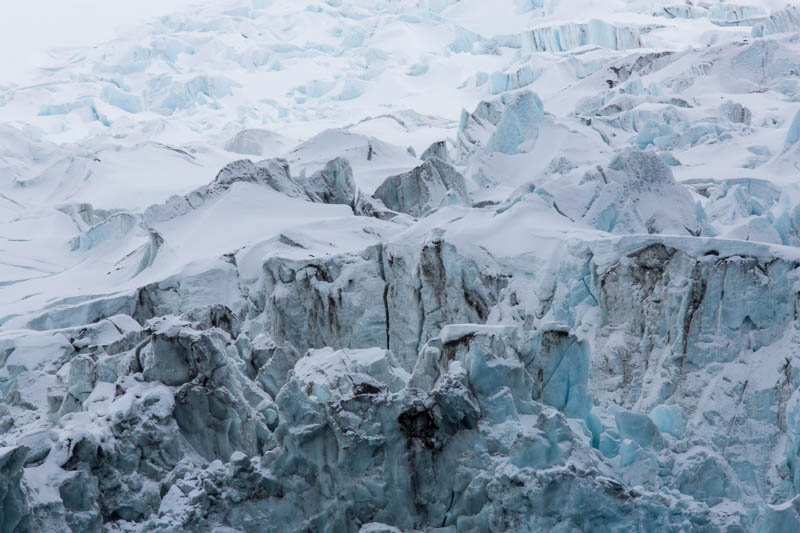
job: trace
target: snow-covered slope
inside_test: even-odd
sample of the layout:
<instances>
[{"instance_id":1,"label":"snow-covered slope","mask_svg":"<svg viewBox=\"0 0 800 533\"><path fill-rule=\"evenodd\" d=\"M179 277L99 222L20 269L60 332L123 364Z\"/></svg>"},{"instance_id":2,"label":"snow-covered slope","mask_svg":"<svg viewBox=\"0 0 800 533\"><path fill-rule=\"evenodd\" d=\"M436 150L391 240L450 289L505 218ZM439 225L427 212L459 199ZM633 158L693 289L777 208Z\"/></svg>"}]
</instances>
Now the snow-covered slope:
<instances>
[{"instance_id":1,"label":"snow-covered slope","mask_svg":"<svg viewBox=\"0 0 800 533\"><path fill-rule=\"evenodd\" d=\"M202 3L127 29L115 39L92 47L55 50L33 79L0 85L0 531L362 531L797 531L800 520L800 7L774 2L475 0L232 0Z\"/></svg>"}]
</instances>

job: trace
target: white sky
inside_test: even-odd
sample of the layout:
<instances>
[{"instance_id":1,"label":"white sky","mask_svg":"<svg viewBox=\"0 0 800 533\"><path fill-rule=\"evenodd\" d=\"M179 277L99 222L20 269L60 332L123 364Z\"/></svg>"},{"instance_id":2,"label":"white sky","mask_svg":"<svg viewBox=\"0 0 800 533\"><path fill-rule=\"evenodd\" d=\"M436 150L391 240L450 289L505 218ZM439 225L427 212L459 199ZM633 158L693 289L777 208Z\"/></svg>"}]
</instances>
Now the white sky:
<instances>
[{"instance_id":1,"label":"white sky","mask_svg":"<svg viewBox=\"0 0 800 533\"><path fill-rule=\"evenodd\" d=\"M0 83L11 82L24 83L35 69L48 63L45 51L49 48L63 46L90 45L115 37L117 27L141 22L149 18L168 14L197 2L192 0L2 0L0 20Z\"/></svg>"}]
</instances>

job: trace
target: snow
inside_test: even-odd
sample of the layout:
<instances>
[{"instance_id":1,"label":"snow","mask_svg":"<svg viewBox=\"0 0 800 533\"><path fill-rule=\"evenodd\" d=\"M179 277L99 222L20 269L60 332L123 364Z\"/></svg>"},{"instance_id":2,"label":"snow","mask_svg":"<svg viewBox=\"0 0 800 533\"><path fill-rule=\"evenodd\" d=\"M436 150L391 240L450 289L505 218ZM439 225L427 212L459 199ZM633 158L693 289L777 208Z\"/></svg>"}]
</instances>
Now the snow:
<instances>
[{"instance_id":1,"label":"snow","mask_svg":"<svg viewBox=\"0 0 800 533\"><path fill-rule=\"evenodd\" d=\"M800 284L800 143L798 9L777 1L682 3L590 0L206 1L45 3L35 0L8 9L0 25L0 44L9 51L0 80L0 530L37 531L350 531L626 530L789 531L800 525L800 365L798 307Z\"/></svg>"},{"instance_id":2,"label":"snow","mask_svg":"<svg viewBox=\"0 0 800 533\"><path fill-rule=\"evenodd\" d=\"M122 1L76 0L68 4L46 0L36 0L7 6L0 24L0 47L6 50L14 50L14 54L5 55L1 83L15 82L33 75L32 67L45 67L48 59L47 52L54 47L98 45L116 36L119 28L139 24L151 18L187 7L195 3L188 0L145 0L134 5Z\"/></svg>"}]
</instances>

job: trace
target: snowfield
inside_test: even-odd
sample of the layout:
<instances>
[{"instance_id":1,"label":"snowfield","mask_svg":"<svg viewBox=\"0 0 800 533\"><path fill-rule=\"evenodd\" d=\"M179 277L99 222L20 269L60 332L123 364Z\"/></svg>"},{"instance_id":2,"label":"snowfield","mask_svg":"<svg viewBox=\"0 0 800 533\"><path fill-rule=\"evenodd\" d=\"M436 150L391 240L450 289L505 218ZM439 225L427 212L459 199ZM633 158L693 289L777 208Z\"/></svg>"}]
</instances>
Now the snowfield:
<instances>
[{"instance_id":1,"label":"snowfield","mask_svg":"<svg viewBox=\"0 0 800 533\"><path fill-rule=\"evenodd\" d=\"M64 4L31 33L23 26L42 2L32 2L4 36L27 35L0 80L0 532L332 532L462 531L793 532L800 525L800 6L765 0L747 3L622 0L233 0L193 3L177 0L107 15L123 29L92 28Z\"/></svg>"}]
</instances>

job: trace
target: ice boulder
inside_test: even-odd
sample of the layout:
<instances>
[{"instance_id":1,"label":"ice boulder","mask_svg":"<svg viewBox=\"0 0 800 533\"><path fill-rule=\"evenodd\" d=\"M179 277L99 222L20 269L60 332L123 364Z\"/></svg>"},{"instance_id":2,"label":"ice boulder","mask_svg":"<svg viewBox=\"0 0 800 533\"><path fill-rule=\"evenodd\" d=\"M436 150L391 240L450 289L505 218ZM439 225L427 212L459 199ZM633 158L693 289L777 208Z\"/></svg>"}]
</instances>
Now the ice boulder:
<instances>
[{"instance_id":1,"label":"ice boulder","mask_svg":"<svg viewBox=\"0 0 800 533\"><path fill-rule=\"evenodd\" d=\"M650 119L645 122L640 128L636 136L633 141L640 149L644 149L651 145L663 145L668 144L671 140L674 132L670 126L656 120Z\"/></svg>"},{"instance_id":2,"label":"ice boulder","mask_svg":"<svg viewBox=\"0 0 800 533\"><path fill-rule=\"evenodd\" d=\"M541 70L535 71L530 67L526 65L513 73L495 72L490 78L490 90L492 94L500 94L504 92L523 88L533 83L541 73Z\"/></svg>"},{"instance_id":3,"label":"ice boulder","mask_svg":"<svg viewBox=\"0 0 800 533\"><path fill-rule=\"evenodd\" d=\"M310 176L305 184L306 194L314 201L330 204L342 204L354 207L356 203L357 189L352 169L348 161L343 158L337 158L328 162L322 170L316 172Z\"/></svg>"},{"instance_id":4,"label":"ice boulder","mask_svg":"<svg viewBox=\"0 0 800 533\"><path fill-rule=\"evenodd\" d=\"M752 116L751 112L748 108L737 102L727 101L719 107L720 115L733 123L750 124Z\"/></svg>"},{"instance_id":5,"label":"ice boulder","mask_svg":"<svg viewBox=\"0 0 800 533\"><path fill-rule=\"evenodd\" d=\"M619 434L622 439L629 439L636 443L643 448L651 447L657 449L664 448L664 443L663 438L658 428L650 418L646 415L624 410L620 410L615 413L615 420Z\"/></svg>"},{"instance_id":6,"label":"ice boulder","mask_svg":"<svg viewBox=\"0 0 800 533\"><path fill-rule=\"evenodd\" d=\"M138 113L142 111L142 102L139 96L125 92L112 85L104 87L102 94L103 99L110 104L130 113Z\"/></svg>"},{"instance_id":7,"label":"ice boulder","mask_svg":"<svg viewBox=\"0 0 800 533\"><path fill-rule=\"evenodd\" d=\"M530 91L524 91L503 96L502 101L505 105L495 130L489 139L486 149L490 152L499 152L511 155L525 151L525 145L535 143L539 130L539 123L544 116L544 109L541 101L537 95Z\"/></svg>"},{"instance_id":8,"label":"ice boulder","mask_svg":"<svg viewBox=\"0 0 800 533\"><path fill-rule=\"evenodd\" d=\"M681 438L683 434L686 422L682 409L676 405L665 405L661 404L653 408L650 414L650 418L656 426L662 433L666 433L676 438Z\"/></svg>"},{"instance_id":9,"label":"ice boulder","mask_svg":"<svg viewBox=\"0 0 800 533\"><path fill-rule=\"evenodd\" d=\"M708 230L703 210L693 199L689 190L675 181L671 169L656 152L626 149L613 158L606 168L598 167L587 172L579 179L555 179L538 188L536 192L551 201L556 209L573 220L582 219L600 230L616 233L666 233L680 235L698 235Z\"/></svg>"},{"instance_id":10,"label":"ice boulder","mask_svg":"<svg viewBox=\"0 0 800 533\"><path fill-rule=\"evenodd\" d=\"M433 143L425 150L420 158L425 161L433 157L435 157L443 161L448 162L449 160L447 145L446 141L442 140Z\"/></svg>"},{"instance_id":11,"label":"ice boulder","mask_svg":"<svg viewBox=\"0 0 800 533\"><path fill-rule=\"evenodd\" d=\"M531 400L535 399L535 383L518 354L521 346L516 328L511 327L470 324L446 325L440 333L441 353L440 360L448 362L448 373L452 376L464 371L470 390L474 395L484 414L498 423L508 419L518 419L519 414L530 414L536 410ZM419 361L414 372L414 377L418 378L424 368L424 361ZM428 374L437 375L429 370Z\"/></svg>"},{"instance_id":12,"label":"ice boulder","mask_svg":"<svg viewBox=\"0 0 800 533\"><path fill-rule=\"evenodd\" d=\"M371 247L359 253L348 253L332 256L295 259L271 257L263 265L264 299L262 304L264 309L263 323L270 327L269 333L277 344L289 344L302 354L310 348L364 348L387 345L387 318L383 303L385 282L381 275L380 248ZM372 301L372 306L363 304Z\"/></svg>"},{"instance_id":13,"label":"ice boulder","mask_svg":"<svg viewBox=\"0 0 800 533\"><path fill-rule=\"evenodd\" d=\"M239 85L230 79L223 76L215 76L199 75L187 80L183 79L174 79L168 75L163 75L162 78L150 84L149 90L144 97L153 102L152 107L164 115L170 115L181 110L190 109L200 106L211 104L220 99L233 93L233 89Z\"/></svg>"},{"instance_id":14,"label":"ice boulder","mask_svg":"<svg viewBox=\"0 0 800 533\"><path fill-rule=\"evenodd\" d=\"M22 486L23 466L28 450L25 446L16 446L14 447L0 447L0 531L12 533L30 531L31 524L26 491Z\"/></svg>"},{"instance_id":15,"label":"ice boulder","mask_svg":"<svg viewBox=\"0 0 800 533\"><path fill-rule=\"evenodd\" d=\"M409 377L408 373L399 365L390 351L380 348L335 350L329 347L310 351L296 362L292 377L303 385L309 393L320 401L327 402L336 399L345 399L359 395L377 394L383 392L397 392L405 387Z\"/></svg>"},{"instance_id":16,"label":"ice boulder","mask_svg":"<svg viewBox=\"0 0 800 533\"><path fill-rule=\"evenodd\" d=\"M182 324L169 322L159 324L159 328L152 334L149 344L139 354L145 380L150 381L159 381L165 384L175 386L184 384L199 376L203 376L207 379L213 378L217 370L226 364L224 355L226 343L224 333L215 329L199 332Z\"/></svg>"},{"instance_id":17,"label":"ice boulder","mask_svg":"<svg viewBox=\"0 0 800 533\"><path fill-rule=\"evenodd\" d=\"M501 118L504 106L501 98L493 100L480 102L472 113L462 110L457 137L457 161L462 162L478 149L485 146Z\"/></svg>"},{"instance_id":18,"label":"ice boulder","mask_svg":"<svg viewBox=\"0 0 800 533\"><path fill-rule=\"evenodd\" d=\"M448 205L470 205L470 198L463 176L457 172L455 168L440 159L434 157L427 160L421 165L406 173L389 177L384 182L374 193L374 197L379 198L388 208L416 217L425 216L439 208Z\"/></svg>"},{"instance_id":19,"label":"ice boulder","mask_svg":"<svg viewBox=\"0 0 800 533\"><path fill-rule=\"evenodd\" d=\"M587 345L566 332L557 330L541 331L536 337L536 342L534 351L536 355L527 366L530 373L537 376L538 383L534 393L535 397L540 395L542 402L558 409L571 417L585 419L591 409L592 402L588 392L588 385L590 361L590 353Z\"/></svg>"},{"instance_id":20,"label":"ice boulder","mask_svg":"<svg viewBox=\"0 0 800 533\"><path fill-rule=\"evenodd\" d=\"M226 459L237 450L252 455L259 452L264 443L268 430L269 414L262 408L271 402L267 393L252 384L246 373L247 367L227 332L217 326L198 331L185 321L169 315L150 322L151 334L136 351L135 356L145 381L157 385L163 384L176 388L164 398L165 414L173 417L183 436L197 453L209 460L220 458Z\"/></svg>"}]
</instances>

